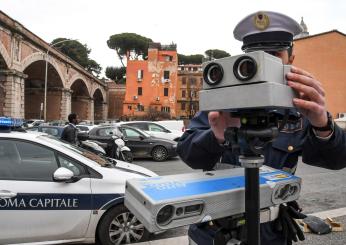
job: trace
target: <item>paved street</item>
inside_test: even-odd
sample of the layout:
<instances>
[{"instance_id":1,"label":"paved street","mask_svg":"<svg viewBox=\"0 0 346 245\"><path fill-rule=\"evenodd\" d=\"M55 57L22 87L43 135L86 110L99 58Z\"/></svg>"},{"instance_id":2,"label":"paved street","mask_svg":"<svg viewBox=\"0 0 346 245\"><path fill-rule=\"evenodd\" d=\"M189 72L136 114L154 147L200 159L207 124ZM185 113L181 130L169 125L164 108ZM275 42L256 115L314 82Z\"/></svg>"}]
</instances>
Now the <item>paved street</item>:
<instances>
[{"instance_id":1,"label":"paved street","mask_svg":"<svg viewBox=\"0 0 346 245\"><path fill-rule=\"evenodd\" d=\"M303 182L301 194L299 201L305 213L312 213L339 208L346 207L346 185L345 181L346 169L335 171L328 170L307 165L300 161L298 169L296 174L303 178ZM134 162L139 165L150 169L160 175L177 174L195 171L197 171L190 168L178 158L174 158L164 162L153 162L150 160L141 159ZM298 244L330 245L328 244L344 245L346 242L346 231L340 233L336 232L326 235L319 235L307 234L305 241ZM177 229L170 230L162 234L157 235L153 238L154 240L186 235L188 230L185 226ZM344 224L346 224L346 216L343 216L336 219Z\"/></svg>"}]
</instances>

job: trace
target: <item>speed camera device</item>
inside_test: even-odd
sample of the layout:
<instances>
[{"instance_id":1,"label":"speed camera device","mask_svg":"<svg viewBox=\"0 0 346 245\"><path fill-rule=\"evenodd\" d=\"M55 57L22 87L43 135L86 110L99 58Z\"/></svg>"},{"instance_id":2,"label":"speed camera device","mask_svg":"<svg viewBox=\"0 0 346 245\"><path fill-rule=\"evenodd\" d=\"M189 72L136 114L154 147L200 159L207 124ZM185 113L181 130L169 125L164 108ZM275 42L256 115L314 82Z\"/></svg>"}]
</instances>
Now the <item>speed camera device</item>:
<instances>
[{"instance_id":1,"label":"speed camera device","mask_svg":"<svg viewBox=\"0 0 346 245\"><path fill-rule=\"evenodd\" d=\"M203 88L200 92L200 110L206 111L217 110L235 110L265 108L271 109L276 108L293 108L292 100L295 95L293 91L287 84L286 75L290 70L291 65L283 65L281 59L262 51L257 51L236 56L224 58L207 62L203 64Z\"/></svg>"},{"instance_id":2,"label":"speed camera device","mask_svg":"<svg viewBox=\"0 0 346 245\"><path fill-rule=\"evenodd\" d=\"M232 169L204 172L154 177L142 179L131 179L126 181L125 200L125 205L144 225L151 232L155 232L186 225L208 221L233 215L243 214L245 211L245 184L244 171L241 167ZM301 179L286 172L263 166L260 170L260 208L263 209L298 199L301 188Z\"/></svg>"}]
</instances>

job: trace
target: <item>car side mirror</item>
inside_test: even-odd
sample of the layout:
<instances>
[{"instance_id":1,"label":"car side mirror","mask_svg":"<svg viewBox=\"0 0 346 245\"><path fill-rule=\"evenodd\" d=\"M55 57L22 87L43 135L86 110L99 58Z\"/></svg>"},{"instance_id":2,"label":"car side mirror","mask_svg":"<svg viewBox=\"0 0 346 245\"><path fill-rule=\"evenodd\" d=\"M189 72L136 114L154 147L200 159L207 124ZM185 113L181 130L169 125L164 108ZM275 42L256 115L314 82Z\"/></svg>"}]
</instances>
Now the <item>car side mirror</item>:
<instances>
[{"instance_id":1,"label":"car side mirror","mask_svg":"<svg viewBox=\"0 0 346 245\"><path fill-rule=\"evenodd\" d=\"M57 182L70 182L74 181L74 173L70 170L64 167L59 167L53 174L53 180Z\"/></svg>"},{"instance_id":2,"label":"car side mirror","mask_svg":"<svg viewBox=\"0 0 346 245\"><path fill-rule=\"evenodd\" d=\"M144 136L140 135L139 138L140 140L144 140L146 138Z\"/></svg>"},{"instance_id":3,"label":"car side mirror","mask_svg":"<svg viewBox=\"0 0 346 245\"><path fill-rule=\"evenodd\" d=\"M171 131L167 129L165 129L166 134L167 133L171 133Z\"/></svg>"}]
</instances>

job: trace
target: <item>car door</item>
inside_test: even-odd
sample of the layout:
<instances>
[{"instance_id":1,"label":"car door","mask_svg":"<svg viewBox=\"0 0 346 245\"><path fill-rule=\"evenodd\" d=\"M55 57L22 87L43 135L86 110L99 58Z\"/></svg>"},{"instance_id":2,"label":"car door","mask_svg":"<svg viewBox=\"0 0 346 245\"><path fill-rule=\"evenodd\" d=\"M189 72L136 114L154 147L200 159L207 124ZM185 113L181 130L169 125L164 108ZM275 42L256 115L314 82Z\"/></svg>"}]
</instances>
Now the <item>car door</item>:
<instances>
[{"instance_id":1,"label":"car door","mask_svg":"<svg viewBox=\"0 0 346 245\"><path fill-rule=\"evenodd\" d=\"M0 139L0 244L9 243L34 242L41 241L71 239L83 238L86 233L91 214L91 198L90 179L85 168L75 160L48 147L29 141L25 141L17 139ZM79 180L73 183L57 182L53 180L53 173L61 166L68 168L77 176L81 176Z\"/></svg>"},{"instance_id":2,"label":"car door","mask_svg":"<svg viewBox=\"0 0 346 245\"><path fill-rule=\"evenodd\" d=\"M152 143L148 141L147 136L143 135L138 131L132 128L124 127L122 127L122 131L125 137L124 138L126 144L131 150L135 157L143 157L150 156L151 149L152 147Z\"/></svg>"}]
</instances>

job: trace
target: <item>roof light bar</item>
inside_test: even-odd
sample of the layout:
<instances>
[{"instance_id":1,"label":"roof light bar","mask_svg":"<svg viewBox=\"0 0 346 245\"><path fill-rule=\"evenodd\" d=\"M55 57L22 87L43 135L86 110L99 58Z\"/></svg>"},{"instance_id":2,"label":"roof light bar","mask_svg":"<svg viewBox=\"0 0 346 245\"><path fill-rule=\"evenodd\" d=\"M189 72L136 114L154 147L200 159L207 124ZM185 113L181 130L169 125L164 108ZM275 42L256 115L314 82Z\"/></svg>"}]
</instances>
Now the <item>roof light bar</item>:
<instances>
[{"instance_id":1,"label":"roof light bar","mask_svg":"<svg viewBox=\"0 0 346 245\"><path fill-rule=\"evenodd\" d=\"M0 127L19 127L23 125L23 121L22 119L7 117L0 117Z\"/></svg>"}]
</instances>

